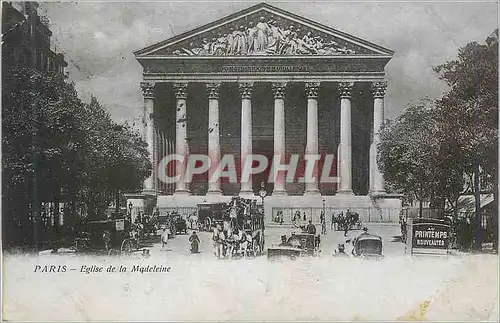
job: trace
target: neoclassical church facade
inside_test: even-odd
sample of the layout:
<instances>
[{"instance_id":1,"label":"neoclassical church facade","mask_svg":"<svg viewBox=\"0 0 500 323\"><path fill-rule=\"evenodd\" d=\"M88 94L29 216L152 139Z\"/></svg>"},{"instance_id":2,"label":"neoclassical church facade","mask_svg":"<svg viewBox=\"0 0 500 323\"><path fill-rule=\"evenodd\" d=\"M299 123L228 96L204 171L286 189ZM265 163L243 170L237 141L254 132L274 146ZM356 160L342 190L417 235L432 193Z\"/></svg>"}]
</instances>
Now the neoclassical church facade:
<instances>
[{"instance_id":1,"label":"neoclassical church facade","mask_svg":"<svg viewBox=\"0 0 500 323\"><path fill-rule=\"evenodd\" d=\"M271 162L274 155L308 154L333 155L336 161L334 171L340 179L340 183L306 183L278 181L267 184L268 171L255 175L246 183L223 181L208 183L209 172L194 177L192 182L167 184L159 178L157 167L145 182L143 192L128 197L136 213L143 208L145 199L152 197L162 213L175 209L191 213L199 202L229 201L232 196L241 196L265 203L266 221L271 222L277 211L283 211L286 222L297 210L318 222L321 210L328 214L348 209L357 211L364 221L397 221L401 203L398 195L387 194L376 160L379 131L384 118L384 97L387 86L384 68L394 54L391 50L344 33L265 3L262 3L135 52L136 58L143 68L143 78L140 84L144 98L143 134L151 153L151 161L156 167L164 156L172 154L204 154L217 161L226 154L236 155L237 163L240 156L251 154L266 155ZM171 163L166 167L169 173L184 169ZM262 185L268 193L263 201L257 194Z\"/></svg>"}]
</instances>

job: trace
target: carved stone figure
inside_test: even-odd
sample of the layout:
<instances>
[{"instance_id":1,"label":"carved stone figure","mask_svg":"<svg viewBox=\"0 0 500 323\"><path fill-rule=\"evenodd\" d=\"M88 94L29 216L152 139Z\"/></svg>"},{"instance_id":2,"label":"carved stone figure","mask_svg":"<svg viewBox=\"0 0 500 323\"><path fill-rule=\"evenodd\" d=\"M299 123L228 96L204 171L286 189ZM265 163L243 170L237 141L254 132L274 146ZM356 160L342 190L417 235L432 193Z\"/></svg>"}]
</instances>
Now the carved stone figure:
<instances>
[{"instance_id":1,"label":"carved stone figure","mask_svg":"<svg viewBox=\"0 0 500 323\"><path fill-rule=\"evenodd\" d=\"M283 36L281 28L280 28L275 20L274 19L271 23L270 30L270 35L268 41L268 46L266 52L272 54L274 54L278 52L281 45L283 41Z\"/></svg>"},{"instance_id":2,"label":"carved stone figure","mask_svg":"<svg viewBox=\"0 0 500 323\"><path fill-rule=\"evenodd\" d=\"M231 55L233 54L234 44L234 28L231 28L229 33L226 36L226 44L227 42L226 51L226 55Z\"/></svg>"},{"instance_id":3,"label":"carved stone figure","mask_svg":"<svg viewBox=\"0 0 500 323\"><path fill-rule=\"evenodd\" d=\"M245 28L244 26L240 26L238 31L236 31L235 36L235 41L234 54L239 55L243 55L247 53L247 41L246 37Z\"/></svg>"},{"instance_id":4,"label":"carved stone figure","mask_svg":"<svg viewBox=\"0 0 500 323\"><path fill-rule=\"evenodd\" d=\"M268 36L270 33L270 28L266 22L264 17L261 17L259 22L256 26L256 33L254 43L254 51L258 52L262 52L266 50L268 47Z\"/></svg>"},{"instance_id":5,"label":"carved stone figure","mask_svg":"<svg viewBox=\"0 0 500 323\"><path fill-rule=\"evenodd\" d=\"M255 52L255 45L257 33L257 29L253 26L253 22L249 22L249 26L246 32L247 32L247 51L250 53Z\"/></svg>"},{"instance_id":6,"label":"carved stone figure","mask_svg":"<svg viewBox=\"0 0 500 323\"><path fill-rule=\"evenodd\" d=\"M187 55L202 56L211 55L216 56L257 54L278 55L332 55L355 54L354 50L341 46L330 36L326 41L319 35L315 35L314 31L304 26L306 30L302 30L291 25L286 29L281 28L280 23L273 17L267 17L268 21L266 23L266 17L261 16L255 26L253 21L248 21L248 26L240 25L231 25L225 32L219 29L219 32L206 33L201 35L199 39L190 42L188 46L184 45L173 49L172 55Z\"/></svg>"}]
</instances>

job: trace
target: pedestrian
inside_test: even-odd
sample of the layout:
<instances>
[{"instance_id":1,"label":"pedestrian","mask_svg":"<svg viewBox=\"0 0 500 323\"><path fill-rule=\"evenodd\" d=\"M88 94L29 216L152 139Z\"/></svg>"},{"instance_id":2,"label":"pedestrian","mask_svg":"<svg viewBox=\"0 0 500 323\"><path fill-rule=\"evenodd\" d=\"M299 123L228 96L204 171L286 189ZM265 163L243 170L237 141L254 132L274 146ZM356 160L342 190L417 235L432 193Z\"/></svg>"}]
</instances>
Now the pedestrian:
<instances>
[{"instance_id":1,"label":"pedestrian","mask_svg":"<svg viewBox=\"0 0 500 323\"><path fill-rule=\"evenodd\" d=\"M191 253L198 253L200 241L198 235L197 237L196 231L193 231L191 237L190 235L189 241L191 246L190 249Z\"/></svg>"},{"instance_id":2,"label":"pedestrian","mask_svg":"<svg viewBox=\"0 0 500 323\"><path fill-rule=\"evenodd\" d=\"M306 212L303 212L303 221L306 221Z\"/></svg>"},{"instance_id":3,"label":"pedestrian","mask_svg":"<svg viewBox=\"0 0 500 323\"><path fill-rule=\"evenodd\" d=\"M314 224L313 225L311 220L309 220L309 223L306 228L307 232L307 233L316 235L316 228Z\"/></svg>"},{"instance_id":4,"label":"pedestrian","mask_svg":"<svg viewBox=\"0 0 500 323\"><path fill-rule=\"evenodd\" d=\"M334 228L335 220L335 214L336 213L332 212L331 219L331 230L335 229Z\"/></svg>"},{"instance_id":5,"label":"pedestrian","mask_svg":"<svg viewBox=\"0 0 500 323\"><path fill-rule=\"evenodd\" d=\"M162 247L162 251L166 245L167 247L168 241L168 233L167 229L163 229L162 236L161 235Z\"/></svg>"}]
</instances>

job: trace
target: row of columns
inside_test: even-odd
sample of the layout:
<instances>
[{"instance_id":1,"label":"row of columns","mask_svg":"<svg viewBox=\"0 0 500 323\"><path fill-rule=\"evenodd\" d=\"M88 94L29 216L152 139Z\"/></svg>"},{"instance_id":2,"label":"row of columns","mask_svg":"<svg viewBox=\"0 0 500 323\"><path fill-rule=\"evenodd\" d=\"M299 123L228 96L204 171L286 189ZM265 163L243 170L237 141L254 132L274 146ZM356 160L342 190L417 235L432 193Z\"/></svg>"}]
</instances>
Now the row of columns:
<instances>
[{"instance_id":1,"label":"row of columns","mask_svg":"<svg viewBox=\"0 0 500 323\"><path fill-rule=\"evenodd\" d=\"M340 179L338 194L353 195L352 184L351 101L353 82L341 82L339 86L341 103L340 110L340 143L338 149L338 175ZM380 131L384 118L384 94L387 86L386 82L373 82L372 89L374 99L373 140L370 147L370 194L381 194L385 192L383 177L376 162L377 154L377 145L380 141ZM219 91L221 82L206 83L208 101L209 117L208 152L213 164L217 165L221 158L219 128ZM247 156L252 154L252 109L251 102L253 83L249 82L239 82L239 91L241 98L241 162ZM307 99L307 140L305 154L318 155L318 100L319 82L307 82L305 88ZM187 156L189 152L189 147L187 143L187 89L188 83L173 83L176 100L176 154ZM274 156L282 156L282 163L285 155L285 113L284 100L286 83L282 82L271 83L274 99ZM146 82L141 82L144 98L144 138L148 145L152 165L157 165L158 161L154 147L155 137L153 114L154 98L154 84ZM190 194L183 177L185 173L185 165L178 164L178 172L180 178L176 185L175 194ZM286 195L284 176L278 176L274 186L273 195ZM156 170L154 166L151 176L144 183L144 193L154 193L154 187ZM209 184L207 195L222 195L221 184L219 180ZM306 183L305 195L320 195L317 181L312 183ZM253 195L251 177L249 181L241 183L240 195ZM217 168L211 168L209 176L213 175Z\"/></svg>"}]
</instances>

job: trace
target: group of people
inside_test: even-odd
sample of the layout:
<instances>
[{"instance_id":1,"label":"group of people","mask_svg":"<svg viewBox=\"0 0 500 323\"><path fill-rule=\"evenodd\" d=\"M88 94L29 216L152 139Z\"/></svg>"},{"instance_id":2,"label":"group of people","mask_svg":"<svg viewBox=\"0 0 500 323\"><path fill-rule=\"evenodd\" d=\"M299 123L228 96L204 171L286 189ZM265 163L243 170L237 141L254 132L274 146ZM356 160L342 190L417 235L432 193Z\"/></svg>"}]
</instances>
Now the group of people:
<instances>
[{"instance_id":1,"label":"group of people","mask_svg":"<svg viewBox=\"0 0 500 323\"><path fill-rule=\"evenodd\" d=\"M258 208L256 199L249 199L238 197L233 197L229 203L227 208L229 211L230 226L232 230L240 230L244 229L246 223L250 221L252 215L258 213Z\"/></svg>"},{"instance_id":2,"label":"group of people","mask_svg":"<svg viewBox=\"0 0 500 323\"><path fill-rule=\"evenodd\" d=\"M341 211L336 217L335 213L332 213L331 224L331 229L342 230L344 231L344 236L347 236L348 231L357 225L360 227L361 223L359 219L359 214L354 212L351 212L348 208L344 215L344 211Z\"/></svg>"},{"instance_id":3,"label":"group of people","mask_svg":"<svg viewBox=\"0 0 500 323\"><path fill-rule=\"evenodd\" d=\"M245 257L248 256L253 241L252 237L243 230L236 229L232 230L230 227L228 230L224 230L219 224L213 230L212 237L212 241L214 250L214 254L219 258L224 258L228 257L231 258L236 255Z\"/></svg>"},{"instance_id":4,"label":"group of people","mask_svg":"<svg viewBox=\"0 0 500 323\"><path fill-rule=\"evenodd\" d=\"M286 28L281 27L279 22L272 17L266 20L266 17L260 17L256 24L252 21L248 22L248 26L240 25L235 25L231 27L228 33L222 33L214 34L210 40L205 37L198 43L191 42L187 48L182 48L174 51L173 54L178 55L213 55L217 56L228 55L263 54L272 55L292 55L296 54L303 55L326 55L353 54L356 52L338 44L335 40L325 41L321 36L313 35L312 31L306 30L302 30L291 25Z\"/></svg>"},{"instance_id":5,"label":"group of people","mask_svg":"<svg viewBox=\"0 0 500 323\"><path fill-rule=\"evenodd\" d=\"M284 223L283 210L282 212L281 210L277 212L275 217L274 220L275 223L282 224Z\"/></svg>"}]
</instances>

